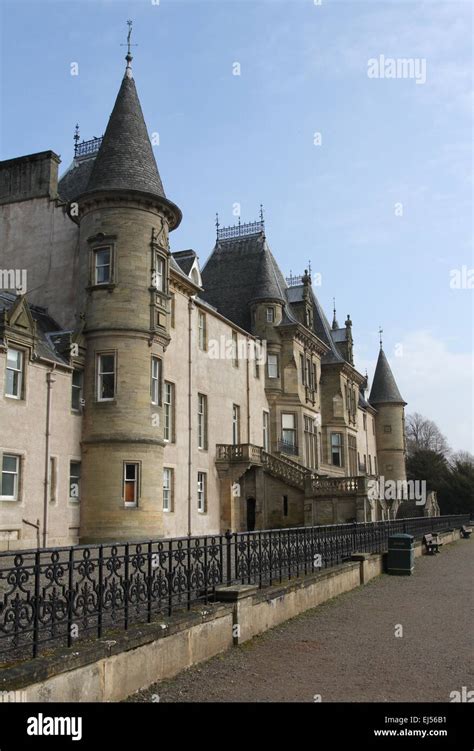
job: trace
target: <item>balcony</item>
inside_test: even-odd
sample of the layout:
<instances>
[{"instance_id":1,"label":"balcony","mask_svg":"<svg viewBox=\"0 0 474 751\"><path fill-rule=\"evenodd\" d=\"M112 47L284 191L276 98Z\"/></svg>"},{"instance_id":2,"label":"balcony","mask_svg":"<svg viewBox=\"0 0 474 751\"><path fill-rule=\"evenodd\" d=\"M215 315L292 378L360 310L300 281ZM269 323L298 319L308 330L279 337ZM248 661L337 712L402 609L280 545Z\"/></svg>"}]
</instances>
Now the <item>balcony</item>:
<instances>
[{"instance_id":1,"label":"balcony","mask_svg":"<svg viewBox=\"0 0 474 751\"><path fill-rule=\"evenodd\" d=\"M299 452L298 447L295 443L282 440L278 441L277 450L280 452L290 456L298 456Z\"/></svg>"},{"instance_id":2,"label":"balcony","mask_svg":"<svg viewBox=\"0 0 474 751\"><path fill-rule=\"evenodd\" d=\"M330 496L353 495L366 495L368 491L368 478L364 476L340 477L326 477L324 478L313 475L311 479L311 491L314 496Z\"/></svg>"}]
</instances>

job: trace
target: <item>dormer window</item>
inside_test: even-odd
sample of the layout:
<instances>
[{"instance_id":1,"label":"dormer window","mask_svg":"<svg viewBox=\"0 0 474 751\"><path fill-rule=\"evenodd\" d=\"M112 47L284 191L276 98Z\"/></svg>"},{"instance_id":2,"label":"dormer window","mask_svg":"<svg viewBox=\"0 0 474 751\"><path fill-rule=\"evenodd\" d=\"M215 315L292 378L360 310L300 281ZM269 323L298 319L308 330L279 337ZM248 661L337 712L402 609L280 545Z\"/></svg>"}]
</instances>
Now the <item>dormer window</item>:
<instances>
[{"instance_id":1,"label":"dormer window","mask_svg":"<svg viewBox=\"0 0 474 751\"><path fill-rule=\"evenodd\" d=\"M109 284L111 281L111 251L110 246L106 248L99 248L94 251L94 282L96 285Z\"/></svg>"}]
</instances>

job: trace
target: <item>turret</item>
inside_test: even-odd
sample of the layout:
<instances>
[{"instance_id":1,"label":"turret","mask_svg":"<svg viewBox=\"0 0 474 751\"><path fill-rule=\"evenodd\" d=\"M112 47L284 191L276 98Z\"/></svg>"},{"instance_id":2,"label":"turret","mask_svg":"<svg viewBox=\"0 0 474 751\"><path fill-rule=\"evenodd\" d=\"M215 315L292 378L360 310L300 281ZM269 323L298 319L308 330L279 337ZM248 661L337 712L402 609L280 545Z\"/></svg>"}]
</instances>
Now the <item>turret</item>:
<instances>
[{"instance_id":1,"label":"turret","mask_svg":"<svg viewBox=\"0 0 474 751\"><path fill-rule=\"evenodd\" d=\"M76 199L79 207L80 247L87 291L84 333L87 344L85 376L85 405L82 442L83 500L81 504L81 542L128 539L155 538L162 534L162 486L163 448L162 389L165 350L169 341L169 231L179 225L181 211L166 198L149 139L131 70L131 57L129 48L125 74L85 191Z\"/></svg>"},{"instance_id":2,"label":"turret","mask_svg":"<svg viewBox=\"0 0 474 751\"><path fill-rule=\"evenodd\" d=\"M399 391L389 364L381 345L369 399L369 403L377 410L375 420L378 466L378 474L386 480L406 481L404 422L404 408L406 404Z\"/></svg>"}]
</instances>

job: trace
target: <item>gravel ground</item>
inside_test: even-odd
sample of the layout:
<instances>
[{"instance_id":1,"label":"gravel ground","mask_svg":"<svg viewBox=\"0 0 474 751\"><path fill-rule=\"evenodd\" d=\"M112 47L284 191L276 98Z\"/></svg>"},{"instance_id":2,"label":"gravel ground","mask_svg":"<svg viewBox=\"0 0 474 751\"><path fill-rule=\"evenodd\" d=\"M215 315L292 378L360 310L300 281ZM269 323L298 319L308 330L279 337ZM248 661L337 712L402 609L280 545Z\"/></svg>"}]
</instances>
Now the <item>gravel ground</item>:
<instances>
[{"instance_id":1,"label":"gravel ground","mask_svg":"<svg viewBox=\"0 0 474 751\"><path fill-rule=\"evenodd\" d=\"M337 701L361 702L366 701L449 702L451 690L474 689L472 665L473 643L473 597L474 539L443 546L441 554L415 559L415 574L409 577L382 575L365 586L334 599L285 623L242 645L182 673L174 679L160 682L126 700L136 702L313 702L318 694L322 702ZM396 624L403 626L403 637L395 637Z\"/></svg>"}]
</instances>

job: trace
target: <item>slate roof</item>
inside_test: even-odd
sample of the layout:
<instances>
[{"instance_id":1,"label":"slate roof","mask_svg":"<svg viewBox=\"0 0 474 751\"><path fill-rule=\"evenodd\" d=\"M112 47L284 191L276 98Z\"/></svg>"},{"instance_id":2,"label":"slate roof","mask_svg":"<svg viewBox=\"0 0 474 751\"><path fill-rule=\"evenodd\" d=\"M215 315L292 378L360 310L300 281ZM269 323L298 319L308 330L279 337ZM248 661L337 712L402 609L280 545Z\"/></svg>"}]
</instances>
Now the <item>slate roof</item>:
<instances>
[{"instance_id":1,"label":"slate roof","mask_svg":"<svg viewBox=\"0 0 474 751\"><path fill-rule=\"evenodd\" d=\"M34 305L28 304L32 317L36 323L36 331L37 335L36 348L36 353L39 357L43 357L61 364L69 364L67 358L63 356L68 350L68 346L70 342L71 331L61 331L56 321L50 317L46 309ZM2 291L0 294L0 313L4 310L10 311L17 299L15 295L11 293Z\"/></svg>"},{"instance_id":2,"label":"slate roof","mask_svg":"<svg viewBox=\"0 0 474 751\"><path fill-rule=\"evenodd\" d=\"M251 317L249 305L252 301L266 299L286 302L286 282L274 258L262 231L251 235L217 241L214 249L201 272L204 290L202 296L223 315L247 331L251 332ZM288 305L285 311L288 321L294 323L296 321Z\"/></svg>"},{"instance_id":3,"label":"slate roof","mask_svg":"<svg viewBox=\"0 0 474 751\"><path fill-rule=\"evenodd\" d=\"M369 402L373 405L385 403L397 403L406 404L399 391L394 377L383 349L380 349L379 355L375 371L369 398Z\"/></svg>"},{"instance_id":4,"label":"slate roof","mask_svg":"<svg viewBox=\"0 0 474 751\"><path fill-rule=\"evenodd\" d=\"M131 76L125 74L99 150L93 165L86 192L116 189L134 190L153 194L165 198L165 194L154 156L143 115L134 80Z\"/></svg>"},{"instance_id":5,"label":"slate roof","mask_svg":"<svg viewBox=\"0 0 474 751\"><path fill-rule=\"evenodd\" d=\"M194 250L190 249L187 250L179 251L172 253L172 255L182 270L185 274L189 275L192 267L197 256Z\"/></svg>"},{"instance_id":6,"label":"slate roof","mask_svg":"<svg viewBox=\"0 0 474 751\"><path fill-rule=\"evenodd\" d=\"M91 158L83 160L74 160L68 169L62 176L58 183L58 192L61 199L67 202L71 201L77 196L84 192L87 186L91 173L95 158Z\"/></svg>"}]
</instances>

